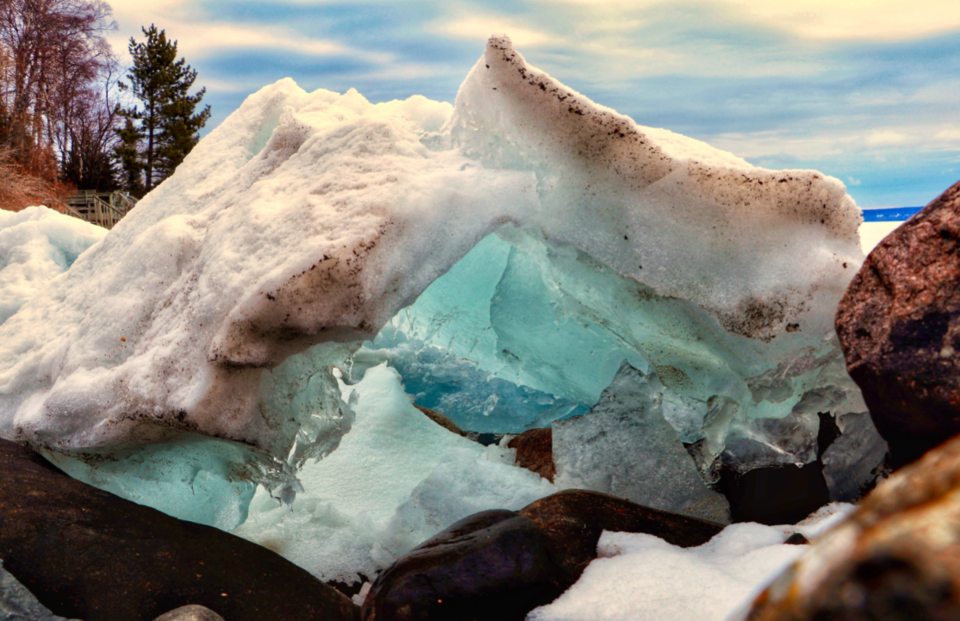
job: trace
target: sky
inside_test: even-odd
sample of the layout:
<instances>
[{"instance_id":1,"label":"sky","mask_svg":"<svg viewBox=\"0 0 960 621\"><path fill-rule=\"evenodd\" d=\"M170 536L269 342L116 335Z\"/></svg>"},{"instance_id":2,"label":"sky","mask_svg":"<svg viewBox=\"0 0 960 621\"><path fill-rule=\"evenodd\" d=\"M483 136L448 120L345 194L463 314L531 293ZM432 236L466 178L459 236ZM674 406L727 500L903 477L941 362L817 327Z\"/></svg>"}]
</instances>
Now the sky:
<instances>
[{"instance_id":1,"label":"sky","mask_svg":"<svg viewBox=\"0 0 960 621\"><path fill-rule=\"evenodd\" d=\"M111 2L118 27L109 40L127 64L129 38L143 39L140 28L154 23L178 43L178 51L198 73L197 85L206 87L213 114L205 132L217 125L253 91L288 76L308 90L320 88L341 92L354 87L373 103L419 95L454 103L459 85L482 53L488 36L505 32L529 63L593 100L629 116L640 125L666 128L707 142L766 168L816 169L840 179L861 207L923 206L960 179L960 3L956 0L707 0L683 2L656 0L389 0L362 2L301 0L115 0Z\"/></svg>"}]
</instances>

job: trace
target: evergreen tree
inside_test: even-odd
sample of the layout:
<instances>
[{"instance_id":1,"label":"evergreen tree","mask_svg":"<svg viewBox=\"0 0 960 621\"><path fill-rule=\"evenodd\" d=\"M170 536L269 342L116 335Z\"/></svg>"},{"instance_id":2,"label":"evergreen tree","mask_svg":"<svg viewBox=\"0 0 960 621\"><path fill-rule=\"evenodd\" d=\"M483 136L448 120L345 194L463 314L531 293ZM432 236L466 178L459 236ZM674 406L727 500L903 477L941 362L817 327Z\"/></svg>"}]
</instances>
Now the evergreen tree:
<instances>
[{"instance_id":1,"label":"evergreen tree","mask_svg":"<svg viewBox=\"0 0 960 621\"><path fill-rule=\"evenodd\" d=\"M125 120L124 127L116 131L120 142L114 147L114 155L122 171L121 176L121 184L126 191L137 197L143 197L144 189L142 181L142 167L139 150L140 132L129 117Z\"/></svg>"},{"instance_id":2,"label":"evergreen tree","mask_svg":"<svg viewBox=\"0 0 960 621\"><path fill-rule=\"evenodd\" d=\"M126 189L136 195L150 191L173 172L199 140L199 131L210 117L209 105L199 112L195 112L205 93L205 89L201 89L194 95L188 94L198 74L181 58L177 60L177 41L168 41L164 31L151 24L150 29L142 28L146 41L138 44L132 37L128 47L134 63L128 74L129 84L121 83L121 88L129 91L142 103L142 108L119 109L120 114L127 119L124 128L117 131L122 141L115 151L124 171ZM142 171L143 175L142 187L138 187L134 180L139 180Z\"/></svg>"}]
</instances>

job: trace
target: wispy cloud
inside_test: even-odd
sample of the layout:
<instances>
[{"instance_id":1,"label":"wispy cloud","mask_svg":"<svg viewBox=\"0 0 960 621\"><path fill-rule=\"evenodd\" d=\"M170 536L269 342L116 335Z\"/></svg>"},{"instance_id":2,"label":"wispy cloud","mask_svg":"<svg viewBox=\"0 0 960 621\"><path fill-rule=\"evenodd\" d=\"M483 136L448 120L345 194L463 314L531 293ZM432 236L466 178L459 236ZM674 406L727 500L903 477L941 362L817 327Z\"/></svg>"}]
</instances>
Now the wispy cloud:
<instances>
[{"instance_id":1,"label":"wispy cloud","mask_svg":"<svg viewBox=\"0 0 960 621\"><path fill-rule=\"evenodd\" d=\"M872 147L899 146L911 141L911 138L905 134L896 131L885 129L873 131L864 138L865 145Z\"/></svg>"},{"instance_id":2,"label":"wispy cloud","mask_svg":"<svg viewBox=\"0 0 960 621\"><path fill-rule=\"evenodd\" d=\"M472 41L481 45L493 34L508 34L515 45L521 48L534 48L553 43L558 43L559 39L551 33L535 29L518 22L515 18L502 16L469 14L435 22L429 26L429 31L439 35Z\"/></svg>"},{"instance_id":3,"label":"wispy cloud","mask_svg":"<svg viewBox=\"0 0 960 621\"><path fill-rule=\"evenodd\" d=\"M701 0L690 3L727 14L730 18L749 21L762 26L788 32L796 36L816 40L883 40L892 41L912 39L952 32L960 28L960 4L952 0L793 0L789 2L772 2L768 0ZM598 21L610 23L610 13L625 12L630 14L652 10L671 4L670 0L539 0L545 4L587 7L598 14Z\"/></svg>"}]
</instances>

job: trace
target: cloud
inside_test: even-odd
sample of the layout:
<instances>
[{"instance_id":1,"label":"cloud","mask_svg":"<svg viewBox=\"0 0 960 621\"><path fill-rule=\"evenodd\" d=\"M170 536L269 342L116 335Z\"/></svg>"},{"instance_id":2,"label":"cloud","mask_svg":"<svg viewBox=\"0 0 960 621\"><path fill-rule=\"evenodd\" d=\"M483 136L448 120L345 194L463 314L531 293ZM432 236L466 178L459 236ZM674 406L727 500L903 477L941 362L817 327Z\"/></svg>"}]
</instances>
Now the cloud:
<instances>
[{"instance_id":1,"label":"cloud","mask_svg":"<svg viewBox=\"0 0 960 621\"><path fill-rule=\"evenodd\" d=\"M956 143L960 146L960 129L954 127L943 129L936 133L934 137L936 141Z\"/></svg>"},{"instance_id":2,"label":"cloud","mask_svg":"<svg viewBox=\"0 0 960 621\"><path fill-rule=\"evenodd\" d=\"M269 49L316 56L352 55L369 62L387 63L392 61L393 55L353 49L336 41L306 36L289 27L256 25L209 19L204 13L202 3L193 3L182 0L158 0L145 5L141 2L121 1L111 3L120 29L108 39L115 50L125 55L130 37L142 40L140 26L152 23L165 30L168 37L177 41L179 53L192 60L225 50Z\"/></svg>"},{"instance_id":3,"label":"cloud","mask_svg":"<svg viewBox=\"0 0 960 621\"><path fill-rule=\"evenodd\" d=\"M871 132L865 137L864 142L868 147L879 147L903 145L911 140L908 136L898 132L884 129Z\"/></svg>"},{"instance_id":4,"label":"cloud","mask_svg":"<svg viewBox=\"0 0 960 621\"><path fill-rule=\"evenodd\" d=\"M511 39L514 45L519 48L534 48L557 42L557 38L553 34L527 27L518 23L514 19L500 16L471 14L456 18L437 21L427 28L432 32L447 37L472 40L484 43L492 34L507 34Z\"/></svg>"},{"instance_id":5,"label":"cloud","mask_svg":"<svg viewBox=\"0 0 960 621\"><path fill-rule=\"evenodd\" d=\"M768 0L701 0L695 4L807 39L831 41L854 40L878 40L891 41L915 39L960 30L960 4L954 0L794 0L787 2L772 2ZM607 21L611 12L632 12L658 8L671 4L670 0L539 0L546 4L588 7L599 11Z\"/></svg>"}]
</instances>

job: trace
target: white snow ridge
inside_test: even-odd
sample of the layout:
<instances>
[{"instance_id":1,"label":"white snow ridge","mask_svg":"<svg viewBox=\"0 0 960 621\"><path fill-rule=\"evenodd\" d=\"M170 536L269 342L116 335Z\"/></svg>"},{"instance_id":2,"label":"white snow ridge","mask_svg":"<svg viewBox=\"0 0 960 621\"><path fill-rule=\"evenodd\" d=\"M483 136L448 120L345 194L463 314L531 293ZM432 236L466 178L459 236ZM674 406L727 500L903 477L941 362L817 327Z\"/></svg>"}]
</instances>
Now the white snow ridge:
<instances>
[{"instance_id":1,"label":"white snow ridge","mask_svg":"<svg viewBox=\"0 0 960 621\"><path fill-rule=\"evenodd\" d=\"M69 270L40 291L0 326L0 435L39 447L75 476L186 518L231 528L243 522L257 482L289 501L302 490L295 473L308 459L332 453L364 408L345 404L334 370L351 383L384 360L404 364L427 352L444 351L449 368L481 375L450 390L475 414L511 433L591 408L624 361L662 383L663 415L687 444L706 439L704 473L730 438L769 445L762 420L798 417L798 436L752 460L800 464L812 459L810 415L865 411L832 340L835 303L863 260L857 233L861 213L838 180L813 171L770 171L667 130L641 127L529 66L506 38L494 38L464 81L454 106L419 97L373 105L355 91L306 93L289 78L260 90L198 144L182 165ZM517 482L516 503L553 487ZM467 390L488 390L497 380L513 391L467 399ZM724 420L709 417L709 404L729 403ZM498 485L494 477L477 477L477 487ZM503 465L471 454L465 461ZM330 477L350 471L338 462ZM400 371L410 393L415 380Z\"/></svg>"}]
</instances>

